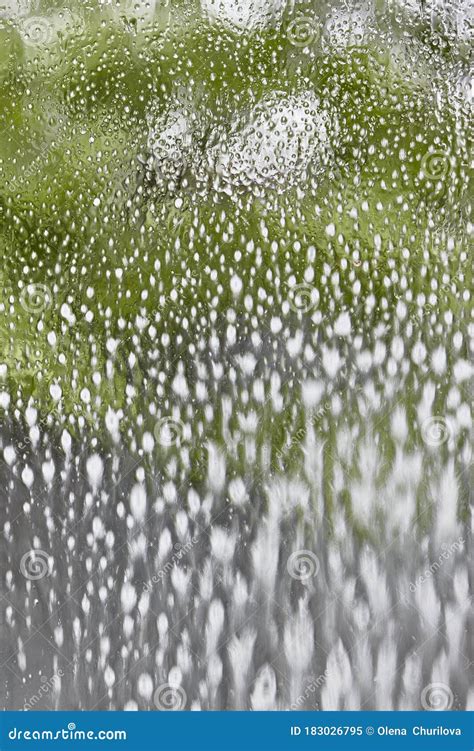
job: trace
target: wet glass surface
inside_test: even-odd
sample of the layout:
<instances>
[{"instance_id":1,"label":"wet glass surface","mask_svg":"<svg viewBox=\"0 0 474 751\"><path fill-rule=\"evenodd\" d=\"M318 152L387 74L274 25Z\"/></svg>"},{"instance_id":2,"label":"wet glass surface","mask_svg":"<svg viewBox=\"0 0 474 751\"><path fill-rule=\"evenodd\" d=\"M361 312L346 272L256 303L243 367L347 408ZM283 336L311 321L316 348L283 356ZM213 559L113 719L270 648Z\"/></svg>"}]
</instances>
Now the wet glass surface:
<instances>
[{"instance_id":1,"label":"wet glass surface","mask_svg":"<svg viewBox=\"0 0 474 751\"><path fill-rule=\"evenodd\" d=\"M0 328L1 706L10 709L473 709L472 615L468 573L472 490L472 107L472 8L468 0L376 0L356 3L249 0L61 2L0 0Z\"/></svg>"}]
</instances>

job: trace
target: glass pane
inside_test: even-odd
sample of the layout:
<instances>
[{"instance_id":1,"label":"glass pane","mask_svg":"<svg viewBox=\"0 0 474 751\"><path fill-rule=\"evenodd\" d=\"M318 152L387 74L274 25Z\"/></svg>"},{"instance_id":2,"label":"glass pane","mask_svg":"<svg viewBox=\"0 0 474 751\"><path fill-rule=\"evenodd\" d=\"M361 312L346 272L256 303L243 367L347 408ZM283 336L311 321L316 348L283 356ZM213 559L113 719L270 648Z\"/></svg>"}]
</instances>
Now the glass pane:
<instances>
[{"instance_id":1,"label":"glass pane","mask_svg":"<svg viewBox=\"0 0 474 751\"><path fill-rule=\"evenodd\" d=\"M468 678L474 655L468 634L472 375L472 4L466 0L165 0L0 0L0 476L2 544L2 707L13 709L463 709L474 704Z\"/></svg>"}]
</instances>

